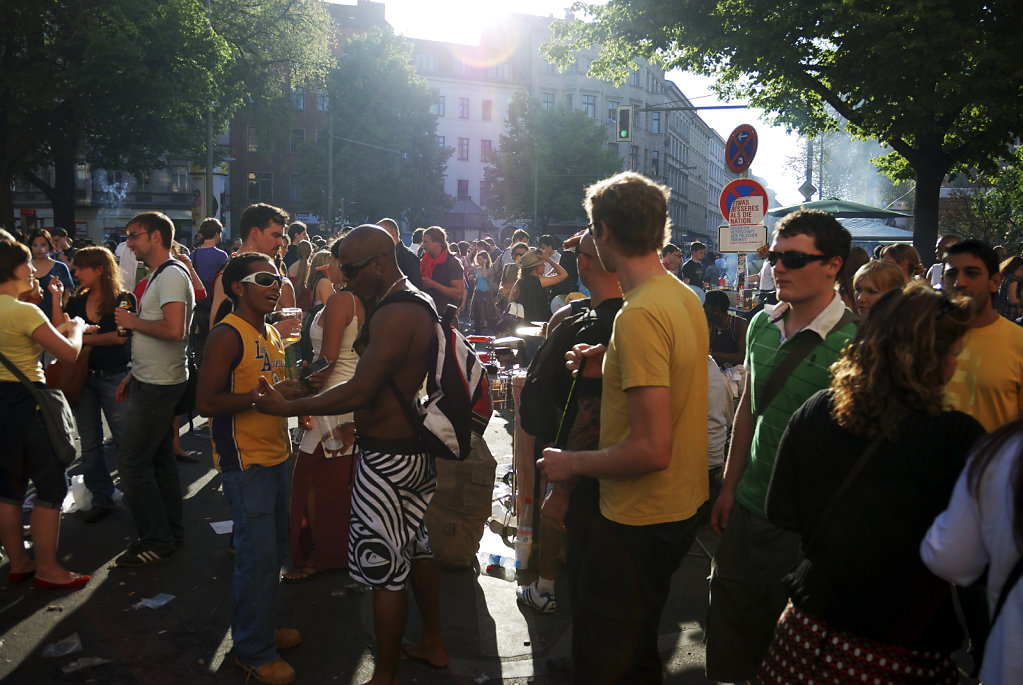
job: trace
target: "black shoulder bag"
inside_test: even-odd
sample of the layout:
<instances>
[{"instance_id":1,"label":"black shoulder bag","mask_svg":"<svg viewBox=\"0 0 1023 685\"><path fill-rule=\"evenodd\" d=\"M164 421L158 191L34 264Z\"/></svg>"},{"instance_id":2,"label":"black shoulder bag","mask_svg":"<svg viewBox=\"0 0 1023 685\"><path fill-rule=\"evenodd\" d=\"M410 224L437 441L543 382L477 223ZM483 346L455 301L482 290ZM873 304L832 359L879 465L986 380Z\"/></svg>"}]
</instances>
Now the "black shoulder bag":
<instances>
[{"instance_id":1,"label":"black shoulder bag","mask_svg":"<svg viewBox=\"0 0 1023 685\"><path fill-rule=\"evenodd\" d=\"M62 390L37 387L12 363L4 355L0 354L0 361L31 393L39 409L49 441L57 458L65 467L71 464L79 455L78 447L73 437L76 433L77 427L73 412Z\"/></svg>"}]
</instances>

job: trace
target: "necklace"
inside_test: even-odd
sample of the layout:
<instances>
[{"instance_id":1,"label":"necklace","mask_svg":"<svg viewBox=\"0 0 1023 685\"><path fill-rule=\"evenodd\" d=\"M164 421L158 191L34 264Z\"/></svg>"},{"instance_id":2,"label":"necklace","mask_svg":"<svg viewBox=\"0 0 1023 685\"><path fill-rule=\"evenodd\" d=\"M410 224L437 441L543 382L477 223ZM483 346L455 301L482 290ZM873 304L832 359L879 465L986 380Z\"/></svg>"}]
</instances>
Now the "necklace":
<instances>
[{"instance_id":1,"label":"necklace","mask_svg":"<svg viewBox=\"0 0 1023 685\"><path fill-rule=\"evenodd\" d=\"M384 299L388 295L389 295L394 288L396 286L403 280L406 278L404 275L402 275L392 283L389 287L384 293L384 295L380 297L380 300Z\"/></svg>"}]
</instances>

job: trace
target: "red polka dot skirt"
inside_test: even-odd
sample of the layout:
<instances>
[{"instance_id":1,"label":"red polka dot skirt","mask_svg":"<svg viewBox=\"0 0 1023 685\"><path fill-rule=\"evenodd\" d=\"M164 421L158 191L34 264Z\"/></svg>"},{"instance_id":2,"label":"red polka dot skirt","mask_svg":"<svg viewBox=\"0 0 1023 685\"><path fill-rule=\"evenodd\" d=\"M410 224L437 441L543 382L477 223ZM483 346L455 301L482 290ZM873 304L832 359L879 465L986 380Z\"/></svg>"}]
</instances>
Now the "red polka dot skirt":
<instances>
[{"instance_id":1,"label":"red polka dot skirt","mask_svg":"<svg viewBox=\"0 0 1023 685\"><path fill-rule=\"evenodd\" d=\"M848 632L831 629L822 621L802 611L790 601L778 622L772 643L756 676L756 682L791 685L795 683L839 685L957 685L959 679L955 664L948 656L937 652L921 652L873 641Z\"/></svg>"}]
</instances>

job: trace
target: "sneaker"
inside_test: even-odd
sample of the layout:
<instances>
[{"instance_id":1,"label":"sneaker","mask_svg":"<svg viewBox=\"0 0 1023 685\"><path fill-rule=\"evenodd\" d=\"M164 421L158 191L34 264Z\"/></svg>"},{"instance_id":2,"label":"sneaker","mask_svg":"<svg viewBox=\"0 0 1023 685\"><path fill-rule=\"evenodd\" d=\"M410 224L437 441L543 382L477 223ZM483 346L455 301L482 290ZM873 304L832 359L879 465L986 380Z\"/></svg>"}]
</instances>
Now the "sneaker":
<instances>
[{"instance_id":1,"label":"sneaker","mask_svg":"<svg viewBox=\"0 0 1023 685\"><path fill-rule=\"evenodd\" d=\"M246 672L247 677L253 677L257 681L271 685L288 685L294 682L296 677L295 669L282 659L278 659L263 666L258 668L247 666L235 655L235 664Z\"/></svg>"},{"instance_id":2,"label":"sneaker","mask_svg":"<svg viewBox=\"0 0 1023 685\"><path fill-rule=\"evenodd\" d=\"M301 643L301 636L298 630L291 628L278 628L275 632L275 636L276 646L278 650L285 650L295 647Z\"/></svg>"},{"instance_id":3,"label":"sneaker","mask_svg":"<svg viewBox=\"0 0 1023 685\"><path fill-rule=\"evenodd\" d=\"M174 550L162 553L152 550L142 549L133 545L115 559L115 564L120 567L132 568L165 563L174 558Z\"/></svg>"},{"instance_id":4,"label":"sneaker","mask_svg":"<svg viewBox=\"0 0 1023 685\"><path fill-rule=\"evenodd\" d=\"M516 592L517 600L541 613L547 614L554 613L557 607L556 600L554 593L539 592L536 581L530 585L517 587Z\"/></svg>"}]
</instances>

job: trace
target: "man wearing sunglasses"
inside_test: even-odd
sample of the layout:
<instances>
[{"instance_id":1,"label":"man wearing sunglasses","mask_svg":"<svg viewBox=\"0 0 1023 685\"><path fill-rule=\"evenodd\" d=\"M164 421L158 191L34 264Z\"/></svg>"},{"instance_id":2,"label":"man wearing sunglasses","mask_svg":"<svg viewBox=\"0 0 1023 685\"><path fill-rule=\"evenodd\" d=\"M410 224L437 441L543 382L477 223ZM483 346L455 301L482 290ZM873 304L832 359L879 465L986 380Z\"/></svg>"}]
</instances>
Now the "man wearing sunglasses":
<instances>
[{"instance_id":1,"label":"man wearing sunglasses","mask_svg":"<svg viewBox=\"0 0 1023 685\"><path fill-rule=\"evenodd\" d=\"M830 386L829 368L856 330L855 318L846 309L834 285L851 246L851 235L829 214L818 211L799 211L785 217L776 227L766 261L771 265L779 304L768 305L751 320L747 331L746 384L735 416L731 446L727 458L722 489L711 513L711 526L722 538L711 569L706 659L706 677L719 682L739 682L752 679L772 639L775 625L788 599L780 579L798 563L800 536L779 528L766 521L765 500L778 445L791 415L815 392ZM787 370L783 362L791 353L798 364Z\"/></svg>"},{"instance_id":2,"label":"man wearing sunglasses","mask_svg":"<svg viewBox=\"0 0 1023 685\"><path fill-rule=\"evenodd\" d=\"M435 458L421 448L416 430L389 384L392 379L403 402L414 407L414 399L426 376L430 345L434 332L434 313L424 305L428 297L412 286L397 265L394 240L378 225L363 225L350 232L339 247L340 267L348 278L348 287L373 309L356 344L363 347L353 378L313 396L289 401L262 379L256 406L263 413L279 416L332 415L353 412L361 452L353 492L349 547L350 575L374 589L374 615L378 654L371 683L396 683L399 659L415 660L438 669L449 664L440 629L437 571L429 545L424 517L436 487ZM410 580L424 622L420 644L401 646L407 613L406 587Z\"/></svg>"},{"instance_id":3,"label":"man wearing sunglasses","mask_svg":"<svg viewBox=\"0 0 1023 685\"><path fill-rule=\"evenodd\" d=\"M572 676L575 683L655 683L661 680L662 666L657 644L657 629L672 577L696 534L698 509L708 498L707 452L708 328L697 295L662 268L659 252L666 239L669 189L633 172L624 172L588 187L584 204L588 214L595 253L606 270L617 275L625 301L615 320L608 346L577 345L573 350L590 358L583 370L595 368L603 354L599 449L565 450L546 448L538 465L552 483L568 483L581 476L599 479L599 512L592 515L584 547L576 557L581 565L573 610Z\"/></svg>"}]
</instances>

